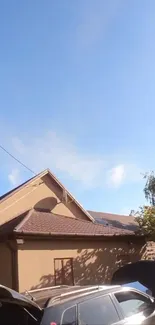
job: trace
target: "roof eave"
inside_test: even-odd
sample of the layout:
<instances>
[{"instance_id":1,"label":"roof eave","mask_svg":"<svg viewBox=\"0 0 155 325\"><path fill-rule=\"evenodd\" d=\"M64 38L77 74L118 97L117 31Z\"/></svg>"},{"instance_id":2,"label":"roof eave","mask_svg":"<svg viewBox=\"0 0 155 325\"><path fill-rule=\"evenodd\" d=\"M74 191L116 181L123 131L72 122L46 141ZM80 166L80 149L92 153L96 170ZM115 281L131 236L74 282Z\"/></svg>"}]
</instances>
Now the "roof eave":
<instances>
[{"instance_id":1,"label":"roof eave","mask_svg":"<svg viewBox=\"0 0 155 325\"><path fill-rule=\"evenodd\" d=\"M31 236L32 237L37 239L38 237L44 239L53 239L53 240L58 238L59 239L87 239L102 240L114 238L127 239L125 240L132 239L145 238L145 236L144 235L126 234L107 234L103 235L97 234L99 235L75 234L66 234L54 233L48 232L50 233L40 232L30 232L18 231L14 231L15 238L16 237L21 237L21 236L26 238Z\"/></svg>"}]
</instances>

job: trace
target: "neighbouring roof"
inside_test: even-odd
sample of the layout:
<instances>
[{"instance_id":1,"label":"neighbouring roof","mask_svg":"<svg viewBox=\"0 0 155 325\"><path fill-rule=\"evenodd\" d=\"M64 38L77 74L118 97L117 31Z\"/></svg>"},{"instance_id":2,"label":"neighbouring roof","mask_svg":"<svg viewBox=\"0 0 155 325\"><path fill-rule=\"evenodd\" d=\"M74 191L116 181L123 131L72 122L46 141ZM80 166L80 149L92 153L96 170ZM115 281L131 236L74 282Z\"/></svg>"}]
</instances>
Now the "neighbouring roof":
<instances>
[{"instance_id":1,"label":"neighbouring roof","mask_svg":"<svg viewBox=\"0 0 155 325\"><path fill-rule=\"evenodd\" d=\"M54 180L61 189L63 191L64 189L70 199L74 202L79 209L84 213L87 218L93 222L94 222L94 220L92 216L90 215L88 211L83 208L83 207L75 198L63 185L57 178L48 168L40 173L28 180L17 187L1 196L0 197L0 203L16 193L17 192L21 190L24 186L29 184L37 180L38 179L40 179L46 175L47 175L53 180Z\"/></svg>"},{"instance_id":2,"label":"neighbouring roof","mask_svg":"<svg viewBox=\"0 0 155 325\"><path fill-rule=\"evenodd\" d=\"M101 236L116 236L135 235L133 231L121 229L114 227L110 227L93 223L89 221L84 221L82 220L55 214L54 213L37 211L33 209L24 213L20 216L18 216L4 225L0 226L0 234L7 234L7 226L9 234L14 233L19 234L42 235L48 235L55 236L53 235L62 236L85 236L83 237L92 236L96 237Z\"/></svg>"},{"instance_id":3,"label":"neighbouring roof","mask_svg":"<svg viewBox=\"0 0 155 325\"><path fill-rule=\"evenodd\" d=\"M93 217L98 224L108 225L114 227L122 229L126 229L128 230L135 231L138 229L138 225L134 217L134 216L125 215L121 215L108 213L92 211L88 210L89 214Z\"/></svg>"}]
</instances>

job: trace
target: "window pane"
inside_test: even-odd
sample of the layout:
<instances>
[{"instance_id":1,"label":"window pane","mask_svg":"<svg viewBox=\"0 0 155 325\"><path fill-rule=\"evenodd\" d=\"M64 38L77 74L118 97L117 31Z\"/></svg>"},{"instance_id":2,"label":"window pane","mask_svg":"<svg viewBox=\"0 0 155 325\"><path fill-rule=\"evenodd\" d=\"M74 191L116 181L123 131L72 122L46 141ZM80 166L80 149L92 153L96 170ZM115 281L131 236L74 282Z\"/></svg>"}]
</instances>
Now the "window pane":
<instances>
[{"instance_id":1,"label":"window pane","mask_svg":"<svg viewBox=\"0 0 155 325\"><path fill-rule=\"evenodd\" d=\"M101 297L93 299L88 300L79 305L79 325L109 325L119 321L119 318L116 310L110 297L111 296L101 296Z\"/></svg>"},{"instance_id":2,"label":"window pane","mask_svg":"<svg viewBox=\"0 0 155 325\"><path fill-rule=\"evenodd\" d=\"M131 291L128 292L116 293L115 296L119 303L126 317L132 316L134 314L145 311L146 309L150 307L151 303L149 299L146 297L135 292Z\"/></svg>"},{"instance_id":3,"label":"window pane","mask_svg":"<svg viewBox=\"0 0 155 325\"><path fill-rule=\"evenodd\" d=\"M52 323L54 323L58 325L65 325L70 324L75 325L76 323L76 308L75 306L71 307L69 307L63 304L57 305L51 307L45 308L43 316L41 323L41 325L49 325Z\"/></svg>"},{"instance_id":4,"label":"window pane","mask_svg":"<svg viewBox=\"0 0 155 325\"><path fill-rule=\"evenodd\" d=\"M54 265L55 281L55 285L74 285L74 281L73 266L73 260L72 258L56 259L58 258L54 259Z\"/></svg>"},{"instance_id":5,"label":"window pane","mask_svg":"<svg viewBox=\"0 0 155 325\"><path fill-rule=\"evenodd\" d=\"M75 325L76 323L76 307L74 307L76 306L72 307L66 310L65 311L63 315L62 323L60 324L65 325Z\"/></svg>"}]
</instances>

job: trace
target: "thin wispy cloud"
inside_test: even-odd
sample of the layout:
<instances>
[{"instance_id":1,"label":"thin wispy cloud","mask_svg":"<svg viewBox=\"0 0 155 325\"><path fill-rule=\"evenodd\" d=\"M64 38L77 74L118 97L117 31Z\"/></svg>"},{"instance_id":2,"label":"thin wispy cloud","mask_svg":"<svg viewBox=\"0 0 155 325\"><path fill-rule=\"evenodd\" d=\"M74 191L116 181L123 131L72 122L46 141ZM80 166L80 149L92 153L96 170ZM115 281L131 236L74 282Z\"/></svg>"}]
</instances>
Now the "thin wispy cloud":
<instances>
[{"instance_id":1,"label":"thin wispy cloud","mask_svg":"<svg viewBox=\"0 0 155 325\"><path fill-rule=\"evenodd\" d=\"M113 187L118 187L122 184L125 179L126 168L125 165L119 165L114 167L109 171L108 180L109 184Z\"/></svg>"},{"instance_id":2,"label":"thin wispy cloud","mask_svg":"<svg viewBox=\"0 0 155 325\"><path fill-rule=\"evenodd\" d=\"M8 175L8 179L11 184L11 185L16 186L21 182L21 174L20 169L16 168L12 169L10 173Z\"/></svg>"},{"instance_id":3,"label":"thin wispy cloud","mask_svg":"<svg viewBox=\"0 0 155 325\"><path fill-rule=\"evenodd\" d=\"M36 173L48 167L55 172L59 172L66 175L70 178L81 183L85 187L91 187L98 186L99 181L100 177L100 171L104 169L104 161L100 157L96 157L84 155L80 154L77 149L67 138L59 136L54 132L47 132L43 137L35 138L28 144L23 142L17 138L12 139L13 148L20 159L24 159L27 165L31 166L31 167Z\"/></svg>"},{"instance_id":4,"label":"thin wispy cloud","mask_svg":"<svg viewBox=\"0 0 155 325\"><path fill-rule=\"evenodd\" d=\"M107 186L113 188L118 188L124 184L132 183L136 183L140 181L142 181L142 177L143 169L135 163L125 162L127 163L124 163L116 165L107 171Z\"/></svg>"},{"instance_id":5,"label":"thin wispy cloud","mask_svg":"<svg viewBox=\"0 0 155 325\"><path fill-rule=\"evenodd\" d=\"M24 162L26 165L37 173L44 169L49 168L59 177L59 175L68 179L81 185L82 188L89 189L108 187L106 186L116 189L126 183L137 182L141 179L140 173L141 169L136 164L123 162L119 165L113 158L90 154L81 153L78 149L75 144L71 142L70 138L65 136L59 135L55 132L51 131L39 137L32 137L26 140L22 140L17 137L12 138L12 144L10 148L17 158ZM21 176L18 169L18 171L13 168L8 178L13 185L22 177L23 168L19 166L21 171Z\"/></svg>"},{"instance_id":6,"label":"thin wispy cloud","mask_svg":"<svg viewBox=\"0 0 155 325\"><path fill-rule=\"evenodd\" d=\"M91 0L87 1L86 0L84 4L82 1L82 7L80 11L79 9L80 14L79 15L79 23L77 27L77 43L80 47L85 48L92 45L102 38L106 33L108 29L111 25L112 24L114 19L117 15L118 14L120 9L123 4L123 0L117 0L113 1L113 0L106 1L100 0L97 1Z\"/></svg>"}]
</instances>

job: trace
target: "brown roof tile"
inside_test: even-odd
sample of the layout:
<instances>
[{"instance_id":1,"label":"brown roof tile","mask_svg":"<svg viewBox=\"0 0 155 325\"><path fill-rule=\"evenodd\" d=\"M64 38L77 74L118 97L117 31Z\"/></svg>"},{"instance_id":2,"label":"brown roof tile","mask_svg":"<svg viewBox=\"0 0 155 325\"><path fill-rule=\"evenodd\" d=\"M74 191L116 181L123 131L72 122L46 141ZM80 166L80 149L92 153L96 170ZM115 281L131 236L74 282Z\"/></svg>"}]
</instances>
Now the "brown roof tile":
<instances>
[{"instance_id":1,"label":"brown roof tile","mask_svg":"<svg viewBox=\"0 0 155 325\"><path fill-rule=\"evenodd\" d=\"M42 212L34 210L31 210L19 225L15 229L16 233L35 234L67 235L84 236L103 236L126 235L134 235L134 232L113 227L109 227L97 224L95 224L90 221L85 221L68 217L63 216L47 212Z\"/></svg>"},{"instance_id":2,"label":"brown roof tile","mask_svg":"<svg viewBox=\"0 0 155 325\"><path fill-rule=\"evenodd\" d=\"M134 217L134 216L125 215L121 215L109 213L92 211L88 210L89 214L95 219L97 223L102 223L102 219L104 221L104 225L108 224L107 225L122 229L128 229L126 230L136 231L138 227L138 225Z\"/></svg>"}]
</instances>

